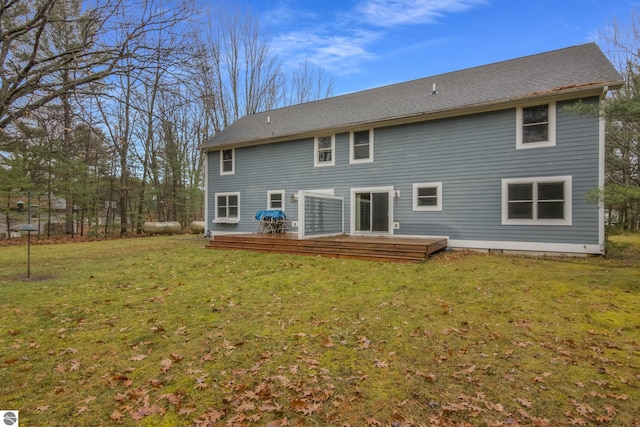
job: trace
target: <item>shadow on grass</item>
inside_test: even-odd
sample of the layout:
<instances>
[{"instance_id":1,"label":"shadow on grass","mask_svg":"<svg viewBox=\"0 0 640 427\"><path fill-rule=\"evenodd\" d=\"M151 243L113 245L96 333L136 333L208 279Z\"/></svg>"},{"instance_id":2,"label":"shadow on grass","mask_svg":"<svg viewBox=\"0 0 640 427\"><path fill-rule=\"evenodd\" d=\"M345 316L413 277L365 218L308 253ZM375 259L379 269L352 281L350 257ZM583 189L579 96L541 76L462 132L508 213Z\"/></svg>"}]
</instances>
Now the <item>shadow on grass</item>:
<instances>
[{"instance_id":1,"label":"shadow on grass","mask_svg":"<svg viewBox=\"0 0 640 427\"><path fill-rule=\"evenodd\" d=\"M42 282L47 281L54 280L58 277L51 275L32 275L29 277L26 276L26 274L13 274L13 275L2 277L0 281L4 281L19 282L17 281L26 282Z\"/></svg>"}]
</instances>

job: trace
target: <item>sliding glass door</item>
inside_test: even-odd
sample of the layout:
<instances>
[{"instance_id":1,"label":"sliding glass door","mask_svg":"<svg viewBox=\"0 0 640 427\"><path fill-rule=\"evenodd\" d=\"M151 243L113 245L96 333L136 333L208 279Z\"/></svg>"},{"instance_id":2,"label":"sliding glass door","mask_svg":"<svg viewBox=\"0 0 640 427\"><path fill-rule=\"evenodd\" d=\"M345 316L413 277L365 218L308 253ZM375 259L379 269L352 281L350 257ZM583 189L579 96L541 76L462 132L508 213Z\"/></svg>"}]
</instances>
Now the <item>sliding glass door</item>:
<instances>
[{"instance_id":1,"label":"sliding glass door","mask_svg":"<svg viewBox=\"0 0 640 427\"><path fill-rule=\"evenodd\" d=\"M390 191L362 191L354 190L352 193L353 206L352 207L353 213L352 217L354 221L353 230L359 233L380 233L384 234L389 233L390 229L389 225L390 221Z\"/></svg>"}]
</instances>

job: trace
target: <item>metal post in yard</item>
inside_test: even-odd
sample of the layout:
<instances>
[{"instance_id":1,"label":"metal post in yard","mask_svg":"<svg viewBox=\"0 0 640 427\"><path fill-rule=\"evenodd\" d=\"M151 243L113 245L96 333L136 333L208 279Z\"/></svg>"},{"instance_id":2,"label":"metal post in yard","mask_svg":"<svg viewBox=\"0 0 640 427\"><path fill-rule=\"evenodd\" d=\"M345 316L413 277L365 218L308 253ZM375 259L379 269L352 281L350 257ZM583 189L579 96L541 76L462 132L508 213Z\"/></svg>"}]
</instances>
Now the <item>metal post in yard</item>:
<instances>
[{"instance_id":1,"label":"metal post in yard","mask_svg":"<svg viewBox=\"0 0 640 427\"><path fill-rule=\"evenodd\" d=\"M38 231L38 228L32 226L30 222L31 216L31 205L30 200L31 196L31 192L28 192L28 198L27 211L28 221L26 225L20 228L21 231L26 231L28 234L28 261L27 274L27 278L30 278L30 249L31 231Z\"/></svg>"}]
</instances>

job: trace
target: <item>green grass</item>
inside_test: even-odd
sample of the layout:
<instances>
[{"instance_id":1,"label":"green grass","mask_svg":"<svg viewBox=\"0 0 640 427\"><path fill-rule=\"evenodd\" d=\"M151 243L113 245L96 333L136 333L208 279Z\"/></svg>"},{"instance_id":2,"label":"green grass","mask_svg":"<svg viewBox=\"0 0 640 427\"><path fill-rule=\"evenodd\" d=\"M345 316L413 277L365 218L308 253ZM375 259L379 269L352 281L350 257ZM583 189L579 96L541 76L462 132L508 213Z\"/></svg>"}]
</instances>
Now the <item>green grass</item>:
<instances>
[{"instance_id":1,"label":"green grass","mask_svg":"<svg viewBox=\"0 0 640 427\"><path fill-rule=\"evenodd\" d=\"M31 280L26 280L26 246L0 246L0 409L19 409L21 426L175 425L428 426L516 426L601 425L638 427L640 418L640 234L614 236L606 258L538 258L456 252L439 255L422 264L394 264L203 249L204 240L182 236L31 246Z\"/></svg>"}]
</instances>

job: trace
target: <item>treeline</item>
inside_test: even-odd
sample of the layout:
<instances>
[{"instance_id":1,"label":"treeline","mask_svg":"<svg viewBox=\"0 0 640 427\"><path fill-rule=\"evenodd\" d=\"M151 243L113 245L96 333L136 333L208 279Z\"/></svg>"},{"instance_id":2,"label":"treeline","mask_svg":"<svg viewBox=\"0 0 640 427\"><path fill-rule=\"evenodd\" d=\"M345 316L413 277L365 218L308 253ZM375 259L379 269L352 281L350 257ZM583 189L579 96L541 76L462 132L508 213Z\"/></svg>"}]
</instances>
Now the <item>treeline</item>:
<instances>
[{"instance_id":1,"label":"treeline","mask_svg":"<svg viewBox=\"0 0 640 427\"><path fill-rule=\"evenodd\" d=\"M189 222L203 218L204 157L198 148L206 139L243 115L330 96L333 83L319 67L305 61L293 71L286 69L263 36L258 21L249 10L229 1L217 3L205 12L198 10L193 0L90 0L0 0L0 232L26 219L18 204L31 197L39 207L37 217L46 232L123 234L138 233L146 220ZM614 24L602 32L602 46L627 82L624 88L608 97L605 106L606 132L606 181L603 188L592 191L593 203L604 202L609 226L627 229L640 229L640 21L634 12L628 28Z\"/></svg>"},{"instance_id":2,"label":"treeline","mask_svg":"<svg viewBox=\"0 0 640 427\"><path fill-rule=\"evenodd\" d=\"M333 83L320 68L305 62L292 72L285 69L263 36L256 18L247 10L230 2L218 3L205 13L197 9L193 1L134 0L123 2L115 0L0 0L0 204L8 228L25 217L16 202L26 202L28 196L39 205L38 221L47 223L46 232L123 234L140 233L144 221L179 221L184 225L203 217L204 157L198 148L206 139L243 115L329 96Z\"/></svg>"},{"instance_id":3,"label":"treeline","mask_svg":"<svg viewBox=\"0 0 640 427\"><path fill-rule=\"evenodd\" d=\"M593 202L603 202L607 213L607 226L628 230L640 230L640 171L639 167L640 155L640 17L637 13L631 12L629 26L621 26L616 22L601 33L605 51L626 82L623 88L612 93L605 102L606 138L605 160L606 172L604 188L592 191Z\"/></svg>"}]
</instances>

